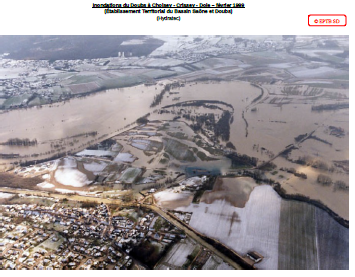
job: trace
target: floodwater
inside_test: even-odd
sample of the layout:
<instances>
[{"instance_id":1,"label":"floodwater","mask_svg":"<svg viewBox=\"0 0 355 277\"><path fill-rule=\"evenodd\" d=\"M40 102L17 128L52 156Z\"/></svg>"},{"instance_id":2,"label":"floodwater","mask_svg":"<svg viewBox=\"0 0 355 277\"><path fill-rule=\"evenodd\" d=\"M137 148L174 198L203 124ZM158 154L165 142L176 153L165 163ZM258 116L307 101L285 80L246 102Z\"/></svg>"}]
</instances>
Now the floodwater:
<instances>
[{"instance_id":1,"label":"floodwater","mask_svg":"<svg viewBox=\"0 0 355 277\"><path fill-rule=\"evenodd\" d=\"M301 134L309 133L316 129L323 124L327 124L327 121L333 116L342 111L332 112L316 113L311 111L311 105L288 104L282 107L278 107L268 104L259 104L256 113L249 110L245 113L245 117L248 122L248 135L246 138L245 123L241 117L241 110L239 114L235 111L234 120L231 126L231 142L236 146L237 150L251 156L255 156L266 160L267 158L262 156L253 150L253 145L256 144L269 150L276 154L282 150L288 145L294 142L294 138Z\"/></svg>"},{"instance_id":2,"label":"floodwater","mask_svg":"<svg viewBox=\"0 0 355 277\"><path fill-rule=\"evenodd\" d=\"M227 158L223 157L219 157L219 160L213 161L199 161L192 163L188 165L182 165L181 167L185 172L188 177L203 175L212 175L216 176L220 175L225 174L228 172L231 165L231 161Z\"/></svg>"},{"instance_id":3,"label":"floodwater","mask_svg":"<svg viewBox=\"0 0 355 277\"><path fill-rule=\"evenodd\" d=\"M4 142L11 138L22 138L37 139L39 144L35 147L20 147L0 146L0 153L17 153L24 155L46 152L51 150L49 141L58 140L89 132L98 131L97 137L107 134L111 134L136 120L136 119L150 111L149 106L154 96L157 92L154 87L146 87L142 85L135 87L111 90L91 95L84 98L73 99L64 103L60 103L49 106L44 106L40 109L36 108L16 110L0 114L0 142ZM84 144L93 139L91 136L87 137L83 136L78 138L80 140L80 144ZM69 145L66 150L68 151L72 149Z\"/></svg>"},{"instance_id":4,"label":"floodwater","mask_svg":"<svg viewBox=\"0 0 355 277\"><path fill-rule=\"evenodd\" d=\"M108 134L104 139L115 134L127 125L134 122L138 118L154 110L149 107L155 94L160 92L163 87L159 85L147 87L143 85L127 88L110 90L98 93L82 98L72 99L63 103L58 103L38 108L15 110L0 114L0 142L5 142L11 138L22 138L37 139L39 145L32 147L12 147L4 145L0 145L0 153L5 154L17 153L21 155L43 154L36 159L50 158L54 153L46 153L51 150L50 141L65 139L82 133L97 131L98 133L96 137L79 136L73 146L68 145L75 139L67 139L64 151L70 151L77 152L90 145L99 141L93 139ZM195 100L219 100L232 104L236 110L242 110L248 97L249 101L260 94L260 90L245 82L234 81L232 82L208 83L193 83L179 89L180 101ZM164 97L161 106L174 103L171 97ZM7 160L0 160L1 164Z\"/></svg>"}]
</instances>

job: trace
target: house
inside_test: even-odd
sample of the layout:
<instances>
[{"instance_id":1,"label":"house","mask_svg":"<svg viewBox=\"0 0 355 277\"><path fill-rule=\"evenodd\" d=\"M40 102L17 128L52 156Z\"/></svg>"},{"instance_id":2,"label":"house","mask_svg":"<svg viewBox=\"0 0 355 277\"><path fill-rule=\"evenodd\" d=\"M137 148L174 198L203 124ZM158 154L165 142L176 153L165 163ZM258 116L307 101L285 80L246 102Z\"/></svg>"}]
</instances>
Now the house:
<instances>
[{"instance_id":1,"label":"house","mask_svg":"<svg viewBox=\"0 0 355 277\"><path fill-rule=\"evenodd\" d=\"M247 257L248 257L257 263L261 261L264 257L260 254L255 251L252 251L247 253Z\"/></svg>"}]
</instances>

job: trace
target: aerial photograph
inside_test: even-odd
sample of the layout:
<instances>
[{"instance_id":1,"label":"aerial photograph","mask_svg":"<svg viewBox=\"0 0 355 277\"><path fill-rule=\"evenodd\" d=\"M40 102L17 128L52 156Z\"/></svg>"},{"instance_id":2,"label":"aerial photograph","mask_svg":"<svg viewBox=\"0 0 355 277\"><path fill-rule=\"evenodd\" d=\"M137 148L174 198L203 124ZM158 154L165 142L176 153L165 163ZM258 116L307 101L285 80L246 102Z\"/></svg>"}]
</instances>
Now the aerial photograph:
<instances>
[{"instance_id":1,"label":"aerial photograph","mask_svg":"<svg viewBox=\"0 0 355 277\"><path fill-rule=\"evenodd\" d=\"M0 35L0 270L349 270L349 36L335 35L129 35L122 36L25 35L20 36Z\"/></svg>"}]
</instances>

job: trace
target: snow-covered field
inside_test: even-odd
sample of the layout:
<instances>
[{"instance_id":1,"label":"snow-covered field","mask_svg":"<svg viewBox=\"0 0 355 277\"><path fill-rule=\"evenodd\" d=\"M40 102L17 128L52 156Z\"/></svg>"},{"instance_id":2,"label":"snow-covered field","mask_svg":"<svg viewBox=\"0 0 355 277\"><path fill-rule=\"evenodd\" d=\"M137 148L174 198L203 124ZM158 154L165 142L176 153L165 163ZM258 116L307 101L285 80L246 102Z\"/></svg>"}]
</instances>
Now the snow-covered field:
<instances>
[{"instance_id":1,"label":"snow-covered field","mask_svg":"<svg viewBox=\"0 0 355 277\"><path fill-rule=\"evenodd\" d=\"M148 144L151 142L149 140L135 139L131 141L133 141L133 142L141 144Z\"/></svg>"},{"instance_id":2,"label":"snow-covered field","mask_svg":"<svg viewBox=\"0 0 355 277\"><path fill-rule=\"evenodd\" d=\"M202 268L202 270L233 270L234 268L227 264L221 259L217 256L211 256L207 261L205 264Z\"/></svg>"},{"instance_id":3,"label":"snow-covered field","mask_svg":"<svg viewBox=\"0 0 355 277\"><path fill-rule=\"evenodd\" d=\"M181 187L177 187L170 189L156 193L155 192L154 197L158 205L166 209L176 209L180 207L188 207L192 201L193 199L194 192L188 191L182 191Z\"/></svg>"},{"instance_id":4,"label":"snow-covered field","mask_svg":"<svg viewBox=\"0 0 355 277\"><path fill-rule=\"evenodd\" d=\"M132 154L128 153L120 153L115 157L114 161L117 162L130 162L128 163L134 162L135 158L136 159Z\"/></svg>"},{"instance_id":5,"label":"snow-covered field","mask_svg":"<svg viewBox=\"0 0 355 277\"><path fill-rule=\"evenodd\" d=\"M42 188L52 188L55 186L52 184L47 182L43 182L36 185Z\"/></svg>"},{"instance_id":6,"label":"snow-covered field","mask_svg":"<svg viewBox=\"0 0 355 277\"><path fill-rule=\"evenodd\" d=\"M60 160L59 160L57 168L75 168L77 167L77 163L75 159L71 157L68 157L64 158Z\"/></svg>"},{"instance_id":7,"label":"snow-covered field","mask_svg":"<svg viewBox=\"0 0 355 277\"><path fill-rule=\"evenodd\" d=\"M191 194L191 192L184 192L178 193L173 190L174 189L169 189L164 191L158 192L154 194L154 198L156 199L158 205L161 205L163 202L170 201L182 200L188 198Z\"/></svg>"},{"instance_id":8,"label":"snow-covered field","mask_svg":"<svg viewBox=\"0 0 355 277\"><path fill-rule=\"evenodd\" d=\"M0 199L4 199L11 198L14 194L0 192Z\"/></svg>"},{"instance_id":9,"label":"snow-covered field","mask_svg":"<svg viewBox=\"0 0 355 277\"><path fill-rule=\"evenodd\" d=\"M258 263L257 267L261 269L278 269L278 249L279 231L280 211L281 199L270 186L263 185L255 188L251 194L249 200L246 204L245 208L238 208L233 206L225 200L217 200L210 204L203 203L197 204L191 204L187 207L178 208L177 210L193 212L190 223L192 227L205 234L219 240L242 254L246 254L248 251L255 250L264 256L263 262Z\"/></svg>"},{"instance_id":10,"label":"snow-covered field","mask_svg":"<svg viewBox=\"0 0 355 277\"><path fill-rule=\"evenodd\" d=\"M105 156L114 157L116 153L111 151L101 150L90 150L86 149L76 154L78 156L92 156L103 157Z\"/></svg>"},{"instance_id":11,"label":"snow-covered field","mask_svg":"<svg viewBox=\"0 0 355 277\"><path fill-rule=\"evenodd\" d=\"M140 149L141 150L146 150L148 146L149 145L144 144L136 143L133 142L131 145L136 148Z\"/></svg>"},{"instance_id":12,"label":"snow-covered field","mask_svg":"<svg viewBox=\"0 0 355 277\"><path fill-rule=\"evenodd\" d=\"M61 183L62 185L69 186L78 187L82 187L91 183L85 174L81 172L76 169L66 168L62 169L57 169L54 176L57 182Z\"/></svg>"},{"instance_id":13,"label":"snow-covered field","mask_svg":"<svg viewBox=\"0 0 355 277\"><path fill-rule=\"evenodd\" d=\"M194 177L192 177L185 180L179 183L180 185L189 186L202 185L203 181L204 178L203 178L196 176Z\"/></svg>"},{"instance_id":14,"label":"snow-covered field","mask_svg":"<svg viewBox=\"0 0 355 277\"><path fill-rule=\"evenodd\" d=\"M346 72L338 69L336 69L329 67L323 66L316 68L309 68L302 66L298 67L296 67L289 69L288 70L294 75L299 78L325 78L333 76L338 76L344 74L346 74Z\"/></svg>"},{"instance_id":15,"label":"snow-covered field","mask_svg":"<svg viewBox=\"0 0 355 277\"><path fill-rule=\"evenodd\" d=\"M26 177L26 176L40 173L44 172L51 171L55 170L59 161L60 160L55 160L55 161L39 164L31 166L25 167L18 169L15 170L15 174L16 173L22 176Z\"/></svg>"},{"instance_id":16,"label":"snow-covered field","mask_svg":"<svg viewBox=\"0 0 355 277\"><path fill-rule=\"evenodd\" d=\"M63 159L59 161L57 170L55 172L54 176L57 182L61 183L61 184L66 186L81 187L91 183L85 174L76 169L77 165L77 163L75 159L71 157L67 157L69 158L63 158Z\"/></svg>"},{"instance_id":17,"label":"snow-covered field","mask_svg":"<svg viewBox=\"0 0 355 277\"><path fill-rule=\"evenodd\" d=\"M307 56L314 57L318 57L320 54L325 53L331 55L339 54L342 53L342 50L332 49L325 49L323 50L318 48L316 49L298 49L295 51L293 52L298 53L306 54Z\"/></svg>"},{"instance_id":18,"label":"snow-covered field","mask_svg":"<svg viewBox=\"0 0 355 277\"><path fill-rule=\"evenodd\" d=\"M180 267L186 262L187 258L187 256L191 254L195 248L196 247L196 243L191 241L190 239L186 239L174 245L164 258L162 262L163 263L167 263L175 266Z\"/></svg>"},{"instance_id":19,"label":"snow-covered field","mask_svg":"<svg viewBox=\"0 0 355 277\"><path fill-rule=\"evenodd\" d=\"M84 163L83 165L85 169L92 172L96 174L102 172L105 168L107 165L107 163L99 161L98 162Z\"/></svg>"},{"instance_id":20,"label":"snow-covered field","mask_svg":"<svg viewBox=\"0 0 355 277\"><path fill-rule=\"evenodd\" d=\"M74 191L66 189L54 189L57 191L61 193L74 193Z\"/></svg>"},{"instance_id":21,"label":"snow-covered field","mask_svg":"<svg viewBox=\"0 0 355 277\"><path fill-rule=\"evenodd\" d=\"M182 267L187 260L187 257L195 251L199 249L199 245L194 241L188 238L182 240L174 245L168 252L164 258L162 259L157 267L160 270L164 270L168 268L173 269L178 269ZM212 254L205 264L202 269L205 270L233 270L234 268L225 263L222 259Z\"/></svg>"},{"instance_id":22,"label":"snow-covered field","mask_svg":"<svg viewBox=\"0 0 355 277\"><path fill-rule=\"evenodd\" d=\"M193 38L189 36L189 37L172 36L168 35L163 35L165 36L154 36L157 38L165 41L165 43L161 46L153 51L149 56L151 57L164 55L170 52L176 52L181 49L188 45L188 42L192 42Z\"/></svg>"},{"instance_id":23,"label":"snow-covered field","mask_svg":"<svg viewBox=\"0 0 355 277\"><path fill-rule=\"evenodd\" d=\"M183 64L183 61L175 59L169 58L168 59L162 58L147 58L143 60L141 59L138 61L134 63L134 64L138 66L155 67L175 66L178 65Z\"/></svg>"},{"instance_id":24,"label":"snow-covered field","mask_svg":"<svg viewBox=\"0 0 355 277\"><path fill-rule=\"evenodd\" d=\"M148 140L134 139L131 144L133 147L143 150L147 150L148 147L150 143L150 141Z\"/></svg>"},{"instance_id":25,"label":"snow-covered field","mask_svg":"<svg viewBox=\"0 0 355 277\"><path fill-rule=\"evenodd\" d=\"M287 200L282 200L270 186L262 185L254 188L244 208L235 207L225 200L216 200L209 204L202 202L174 209L193 213L189 224L197 230L220 241L244 256L248 251L256 251L265 257L261 262L256 264L257 269L317 269L317 256L328 262L319 261L322 268L333 269L348 269L348 251L349 243L348 234L349 230L339 224L325 212L307 203ZM178 202L180 196L167 191L166 193L160 192L154 195L160 195L160 202L174 200Z\"/></svg>"},{"instance_id":26,"label":"snow-covered field","mask_svg":"<svg viewBox=\"0 0 355 277\"><path fill-rule=\"evenodd\" d=\"M289 63L276 63L274 64L268 64L269 67L276 68L283 68L281 69L290 68L292 65Z\"/></svg>"},{"instance_id":27,"label":"snow-covered field","mask_svg":"<svg viewBox=\"0 0 355 277\"><path fill-rule=\"evenodd\" d=\"M81 191L76 191L65 189L61 189L57 188L54 190L64 194L68 194L77 193L77 194L85 196L91 195L93 195L87 192Z\"/></svg>"}]
</instances>

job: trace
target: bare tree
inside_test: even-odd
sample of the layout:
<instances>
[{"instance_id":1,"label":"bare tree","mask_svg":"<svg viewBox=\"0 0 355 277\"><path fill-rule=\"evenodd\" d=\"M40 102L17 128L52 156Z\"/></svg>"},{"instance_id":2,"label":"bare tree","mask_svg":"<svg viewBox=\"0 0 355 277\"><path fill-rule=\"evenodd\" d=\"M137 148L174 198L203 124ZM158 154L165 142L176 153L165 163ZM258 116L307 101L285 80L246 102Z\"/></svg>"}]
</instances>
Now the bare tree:
<instances>
[{"instance_id":1,"label":"bare tree","mask_svg":"<svg viewBox=\"0 0 355 277\"><path fill-rule=\"evenodd\" d=\"M323 185L324 186L328 186L332 184L332 180L329 176L321 174L319 174L317 178L317 182Z\"/></svg>"}]
</instances>

